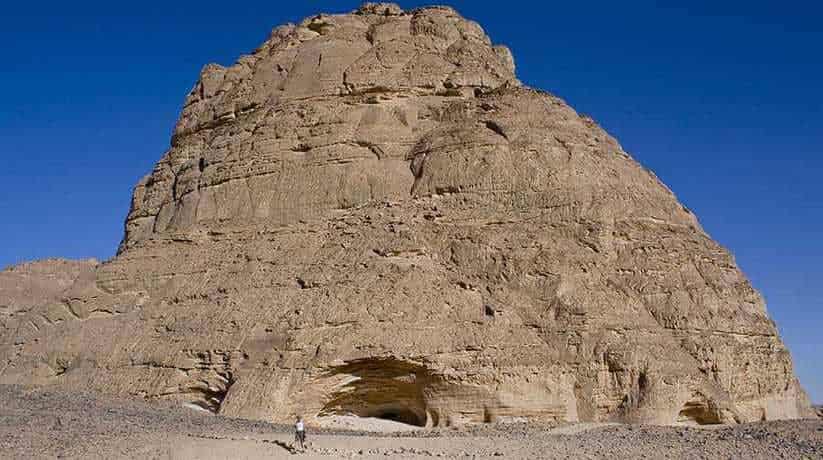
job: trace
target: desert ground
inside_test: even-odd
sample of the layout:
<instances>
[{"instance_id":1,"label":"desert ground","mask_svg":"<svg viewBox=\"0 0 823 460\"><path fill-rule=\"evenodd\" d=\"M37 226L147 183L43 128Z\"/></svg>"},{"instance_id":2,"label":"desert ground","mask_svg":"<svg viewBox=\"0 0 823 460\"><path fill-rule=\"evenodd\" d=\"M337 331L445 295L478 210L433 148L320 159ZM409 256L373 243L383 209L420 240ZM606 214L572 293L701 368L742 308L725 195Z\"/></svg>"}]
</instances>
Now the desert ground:
<instances>
[{"instance_id":1,"label":"desert ground","mask_svg":"<svg viewBox=\"0 0 823 460\"><path fill-rule=\"evenodd\" d=\"M5 459L58 458L225 459L303 458L310 459L361 458L545 458L552 459L585 458L664 458L823 459L823 420L767 422L727 427L704 428L681 426L640 426L609 424L574 424L537 426L524 424L492 425L417 431L393 431L397 426L374 420L335 420L336 425L350 429L309 427L309 443L303 451L294 450L290 427L212 415L167 403L117 399L84 393L72 393L52 388L0 386L0 457ZM357 426L382 432L357 431Z\"/></svg>"}]
</instances>

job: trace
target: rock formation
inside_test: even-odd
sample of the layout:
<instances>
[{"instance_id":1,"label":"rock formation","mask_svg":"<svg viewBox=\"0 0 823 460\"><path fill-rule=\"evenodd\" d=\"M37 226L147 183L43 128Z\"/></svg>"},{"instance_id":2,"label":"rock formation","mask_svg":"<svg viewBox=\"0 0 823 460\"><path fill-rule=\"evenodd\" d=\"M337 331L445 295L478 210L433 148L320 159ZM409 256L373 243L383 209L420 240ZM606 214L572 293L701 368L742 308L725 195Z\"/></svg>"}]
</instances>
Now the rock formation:
<instances>
[{"instance_id":1,"label":"rock formation","mask_svg":"<svg viewBox=\"0 0 823 460\"><path fill-rule=\"evenodd\" d=\"M493 45L480 26L441 6L405 12L394 4L368 4L351 14L318 16L275 29L265 44L230 67L207 65L186 100L169 149L149 175L137 184L118 256L98 267L81 266L27 303L8 303L8 289L0 290L0 383L52 384L148 398L167 398L233 416L286 421L299 412L312 422L336 414L378 417L424 426L527 419L676 423L728 423L811 416L811 407L794 374L790 356L758 295L727 252L704 233L694 215L650 172L633 160L607 132L554 96L519 84L510 50Z\"/></svg>"},{"instance_id":2,"label":"rock formation","mask_svg":"<svg viewBox=\"0 0 823 460\"><path fill-rule=\"evenodd\" d=\"M23 313L35 307L45 305L54 305L62 303L68 307L71 299L84 297L84 291L95 284L95 270L98 265L97 260L74 261L59 259L52 259L22 264L8 268L0 272L0 312L6 317L12 317L19 313Z\"/></svg>"}]
</instances>

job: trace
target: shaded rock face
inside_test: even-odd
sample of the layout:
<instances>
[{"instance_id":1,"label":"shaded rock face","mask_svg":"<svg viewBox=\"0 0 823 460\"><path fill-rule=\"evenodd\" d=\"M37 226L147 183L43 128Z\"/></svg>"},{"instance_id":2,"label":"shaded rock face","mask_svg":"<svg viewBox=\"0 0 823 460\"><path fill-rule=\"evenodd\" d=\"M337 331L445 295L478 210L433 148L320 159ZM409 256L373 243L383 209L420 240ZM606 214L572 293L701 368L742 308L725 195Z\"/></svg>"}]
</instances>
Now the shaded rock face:
<instances>
[{"instance_id":1,"label":"shaded rock face","mask_svg":"<svg viewBox=\"0 0 823 460\"><path fill-rule=\"evenodd\" d=\"M713 424L811 416L810 404L794 376L790 356L758 295L725 249L708 238L694 217L654 175L640 166L607 133L554 96L519 85L510 51L493 45L480 26L441 6L406 12L392 4L368 4L350 15L318 15L297 25L278 27L261 47L231 67L206 66L185 104L168 152L136 187L119 255L91 272L96 276L71 298L82 306L71 316L51 294L22 309L4 307L0 340L0 383L47 383L150 398L169 398L228 415L285 421L300 413L308 418L349 414L433 426L518 419Z\"/></svg>"}]
</instances>

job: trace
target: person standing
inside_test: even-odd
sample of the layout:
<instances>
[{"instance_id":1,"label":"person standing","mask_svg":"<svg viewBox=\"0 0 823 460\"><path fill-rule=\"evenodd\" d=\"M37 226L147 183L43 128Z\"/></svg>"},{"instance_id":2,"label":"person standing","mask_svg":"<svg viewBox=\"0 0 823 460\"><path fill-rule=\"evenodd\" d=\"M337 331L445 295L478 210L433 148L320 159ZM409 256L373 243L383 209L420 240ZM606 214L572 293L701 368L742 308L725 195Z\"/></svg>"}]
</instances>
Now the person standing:
<instances>
[{"instance_id":1,"label":"person standing","mask_svg":"<svg viewBox=\"0 0 823 460\"><path fill-rule=\"evenodd\" d=\"M295 441L299 446L301 450L304 450L305 436L305 428L304 423L301 416L298 416L296 420L295 427Z\"/></svg>"}]
</instances>

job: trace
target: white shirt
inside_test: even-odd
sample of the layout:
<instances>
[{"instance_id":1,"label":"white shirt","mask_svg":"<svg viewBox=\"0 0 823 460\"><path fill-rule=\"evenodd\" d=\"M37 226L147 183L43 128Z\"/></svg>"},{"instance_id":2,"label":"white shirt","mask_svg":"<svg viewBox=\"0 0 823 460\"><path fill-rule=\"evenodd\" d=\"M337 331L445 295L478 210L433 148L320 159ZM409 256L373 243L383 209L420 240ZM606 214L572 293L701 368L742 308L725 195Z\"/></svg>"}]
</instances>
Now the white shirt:
<instances>
[{"instance_id":1,"label":"white shirt","mask_svg":"<svg viewBox=\"0 0 823 460\"><path fill-rule=\"evenodd\" d=\"M301 432L299 431L304 431L304 424L302 421L298 421L295 425L296 431Z\"/></svg>"}]
</instances>

